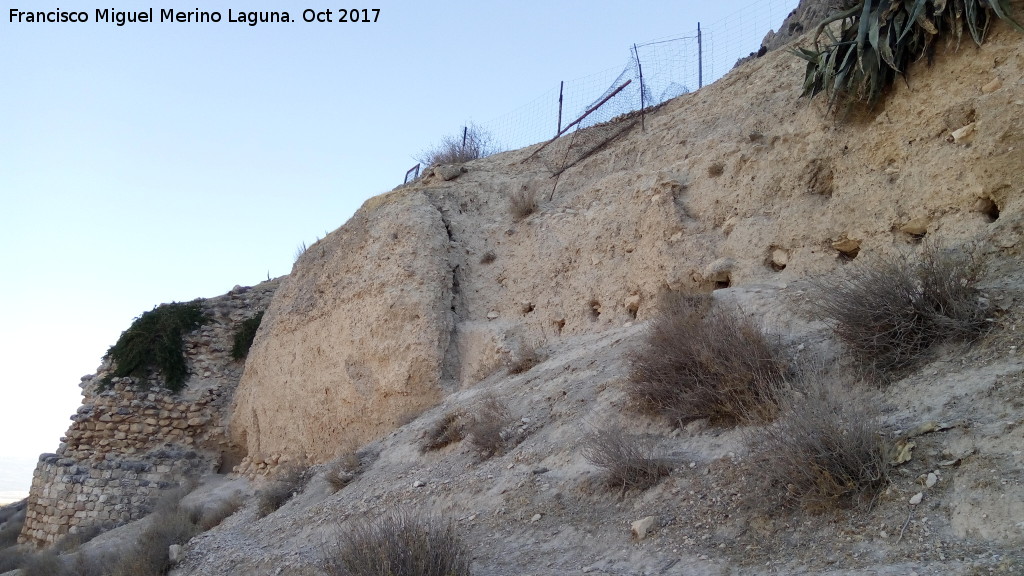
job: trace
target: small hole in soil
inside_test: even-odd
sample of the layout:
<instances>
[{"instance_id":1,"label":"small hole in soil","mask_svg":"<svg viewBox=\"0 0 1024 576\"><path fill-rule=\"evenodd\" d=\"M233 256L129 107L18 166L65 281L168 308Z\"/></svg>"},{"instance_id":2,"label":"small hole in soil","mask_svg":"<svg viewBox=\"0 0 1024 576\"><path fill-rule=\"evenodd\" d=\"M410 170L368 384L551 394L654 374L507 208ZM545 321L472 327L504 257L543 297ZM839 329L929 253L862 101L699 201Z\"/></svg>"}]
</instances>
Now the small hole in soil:
<instances>
[{"instance_id":1,"label":"small hole in soil","mask_svg":"<svg viewBox=\"0 0 1024 576\"><path fill-rule=\"evenodd\" d=\"M716 290L728 288L731 286L731 278L727 275L723 279L719 279L715 281L714 285L714 289Z\"/></svg>"},{"instance_id":2,"label":"small hole in soil","mask_svg":"<svg viewBox=\"0 0 1024 576\"><path fill-rule=\"evenodd\" d=\"M596 320L600 317L601 313L601 306L598 300L591 300L589 303L590 314L591 320Z\"/></svg>"},{"instance_id":3,"label":"small hole in soil","mask_svg":"<svg viewBox=\"0 0 1024 576\"><path fill-rule=\"evenodd\" d=\"M561 334L566 322L564 318L553 321L553 325L559 335Z\"/></svg>"},{"instance_id":4,"label":"small hole in soil","mask_svg":"<svg viewBox=\"0 0 1024 576\"><path fill-rule=\"evenodd\" d=\"M983 198L978 201L978 211L984 215L989 223L996 221L1000 215L1000 211L998 206L991 198Z\"/></svg>"}]
</instances>

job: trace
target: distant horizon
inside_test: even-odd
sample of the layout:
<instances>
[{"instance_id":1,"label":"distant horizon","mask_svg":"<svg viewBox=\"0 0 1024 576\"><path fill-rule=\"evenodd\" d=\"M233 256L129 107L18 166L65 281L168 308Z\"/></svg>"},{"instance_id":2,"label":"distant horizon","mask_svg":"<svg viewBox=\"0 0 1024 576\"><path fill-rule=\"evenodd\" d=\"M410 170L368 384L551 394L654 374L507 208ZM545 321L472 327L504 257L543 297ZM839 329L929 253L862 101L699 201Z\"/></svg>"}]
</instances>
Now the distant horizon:
<instances>
[{"instance_id":1,"label":"distant horizon","mask_svg":"<svg viewBox=\"0 0 1024 576\"><path fill-rule=\"evenodd\" d=\"M39 457L17 456L0 456L0 505L4 505L22 500L27 497L31 481L32 474ZM29 479L29 486L25 485L24 480L26 473Z\"/></svg>"}]
</instances>

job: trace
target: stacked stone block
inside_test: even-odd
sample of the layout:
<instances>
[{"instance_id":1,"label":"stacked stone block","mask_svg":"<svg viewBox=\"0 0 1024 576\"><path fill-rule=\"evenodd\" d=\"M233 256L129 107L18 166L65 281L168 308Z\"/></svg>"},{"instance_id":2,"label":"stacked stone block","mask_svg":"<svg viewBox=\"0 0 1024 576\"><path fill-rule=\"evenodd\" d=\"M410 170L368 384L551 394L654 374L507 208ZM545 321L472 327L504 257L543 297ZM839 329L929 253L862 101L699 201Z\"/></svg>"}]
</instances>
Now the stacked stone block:
<instances>
[{"instance_id":1,"label":"stacked stone block","mask_svg":"<svg viewBox=\"0 0 1024 576\"><path fill-rule=\"evenodd\" d=\"M244 365L230 356L235 332L241 322L267 308L279 282L275 280L250 288L236 288L226 295L203 301L203 309L211 321L185 337L184 348L190 376L184 389L175 395L162 386L159 374L145 380L130 377L112 378L106 386L103 379L114 370L107 358L96 374L82 378L83 401L55 454L42 454L33 477L25 523L18 541L48 547L70 534L95 526L115 526L140 518L151 510L161 491L201 474L218 470L223 454L234 450L225 431L226 414Z\"/></svg>"}]
</instances>

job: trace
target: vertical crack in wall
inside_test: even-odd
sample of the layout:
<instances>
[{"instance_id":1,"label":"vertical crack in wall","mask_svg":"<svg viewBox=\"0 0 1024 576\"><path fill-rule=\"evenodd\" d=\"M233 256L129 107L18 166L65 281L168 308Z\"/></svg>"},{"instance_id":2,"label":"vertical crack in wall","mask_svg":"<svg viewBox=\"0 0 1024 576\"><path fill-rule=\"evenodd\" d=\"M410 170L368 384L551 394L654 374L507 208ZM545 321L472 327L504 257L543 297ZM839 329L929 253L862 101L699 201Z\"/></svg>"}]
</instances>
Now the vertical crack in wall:
<instances>
[{"instance_id":1,"label":"vertical crack in wall","mask_svg":"<svg viewBox=\"0 0 1024 576\"><path fill-rule=\"evenodd\" d=\"M436 210L446 230L448 238L448 293L449 301L447 307L451 316L448 326L448 341L444 348L441 370L441 386L453 391L458 388L461 357L457 340L457 327L460 320L466 316L464 297L461 287L463 279L465 267L463 251L459 249L460 243L453 230L452 223L445 209L433 195L425 194L429 202Z\"/></svg>"}]
</instances>

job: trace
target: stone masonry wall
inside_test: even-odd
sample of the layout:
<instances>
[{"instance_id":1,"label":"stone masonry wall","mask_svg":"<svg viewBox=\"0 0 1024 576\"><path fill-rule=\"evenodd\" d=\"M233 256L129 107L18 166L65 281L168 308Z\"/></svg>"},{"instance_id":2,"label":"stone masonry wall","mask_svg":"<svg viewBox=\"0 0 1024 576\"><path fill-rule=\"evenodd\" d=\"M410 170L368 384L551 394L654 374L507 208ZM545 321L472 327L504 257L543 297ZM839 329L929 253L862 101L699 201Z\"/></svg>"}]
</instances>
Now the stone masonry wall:
<instances>
[{"instance_id":1,"label":"stone masonry wall","mask_svg":"<svg viewBox=\"0 0 1024 576\"><path fill-rule=\"evenodd\" d=\"M185 337L185 353L191 374L184 389L175 395L159 385L159 378L143 383L134 378L114 378L110 387L101 390L100 382L113 369L108 358L96 373L82 378L83 401L55 454L42 454L34 474L24 528L18 541L47 547L67 535L94 526L120 525L146 515L162 490L203 473L217 471L237 449L231 445L225 430L225 415L244 366L231 357L234 335L242 321L267 308L279 282L275 280L250 288L237 287L226 295L201 301L209 322Z\"/></svg>"}]
</instances>

